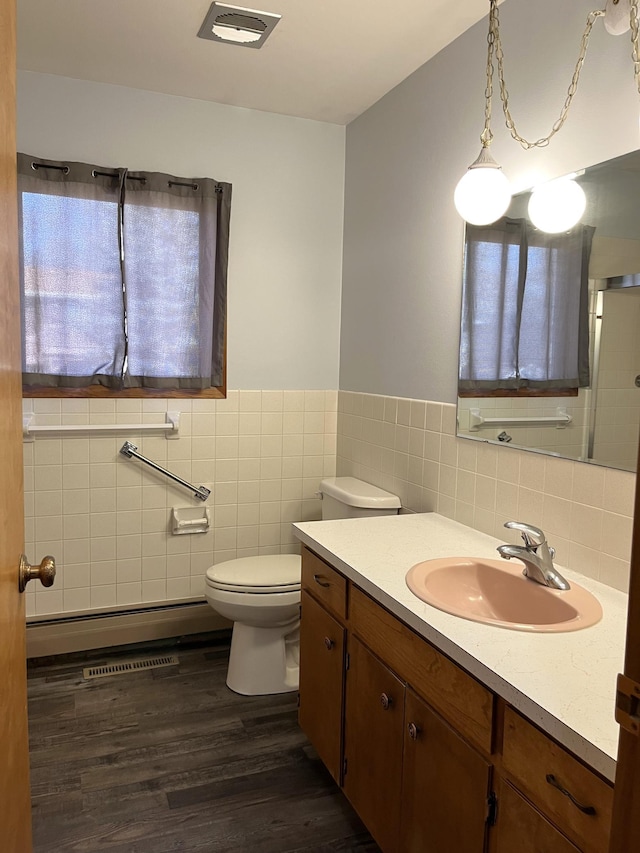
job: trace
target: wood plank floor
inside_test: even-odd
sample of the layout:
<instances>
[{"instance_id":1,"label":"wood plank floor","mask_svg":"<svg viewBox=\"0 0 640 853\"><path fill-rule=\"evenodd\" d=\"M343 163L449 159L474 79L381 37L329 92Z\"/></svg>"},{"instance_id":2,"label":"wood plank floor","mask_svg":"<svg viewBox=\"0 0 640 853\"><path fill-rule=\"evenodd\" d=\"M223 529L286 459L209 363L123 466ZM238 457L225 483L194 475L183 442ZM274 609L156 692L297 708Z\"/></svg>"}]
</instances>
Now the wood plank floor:
<instances>
[{"instance_id":1,"label":"wood plank floor","mask_svg":"<svg viewBox=\"0 0 640 853\"><path fill-rule=\"evenodd\" d=\"M28 675L34 853L167 853L171 851L282 853L345 851L375 853L379 850L313 751L297 724L296 694L243 698L226 688L227 638L207 638L195 643L126 648L30 661ZM82 668L157 654L178 654L180 665L85 681Z\"/></svg>"}]
</instances>

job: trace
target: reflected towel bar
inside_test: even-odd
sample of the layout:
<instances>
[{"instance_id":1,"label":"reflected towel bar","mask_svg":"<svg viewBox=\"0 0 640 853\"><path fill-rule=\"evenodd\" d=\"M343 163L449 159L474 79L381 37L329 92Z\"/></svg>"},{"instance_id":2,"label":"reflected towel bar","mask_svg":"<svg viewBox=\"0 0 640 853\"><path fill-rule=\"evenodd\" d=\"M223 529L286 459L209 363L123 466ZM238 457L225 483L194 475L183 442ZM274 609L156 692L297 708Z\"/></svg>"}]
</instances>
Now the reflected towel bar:
<instances>
[{"instance_id":1,"label":"reflected towel bar","mask_svg":"<svg viewBox=\"0 0 640 853\"><path fill-rule=\"evenodd\" d=\"M210 494L210 490L203 486L196 487L152 461L137 452L137 446L126 440L119 452L128 458L135 458L145 463L155 470L161 473L193 492L194 496L202 501L206 501Z\"/></svg>"},{"instance_id":2,"label":"reflected towel bar","mask_svg":"<svg viewBox=\"0 0 640 853\"><path fill-rule=\"evenodd\" d=\"M480 413L480 409L475 408L470 410L470 430L475 431L482 427L486 427L498 425L504 426L549 425L554 425L559 428L566 426L572 422L572 416L566 413L566 409L562 407L557 407L555 416L543 417L529 416L531 417L503 417L485 418Z\"/></svg>"},{"instance_id":3,"label":"reflected towel bar","mask_svg":"<svg viewBox=\"0 0 640 853\"><path fill-rule=\"evenodd\" d=\"M176 411L165 412L165 423L122 424L118 423L106 424L72 424L32 425L33 413L23 414L23 438L29 441L33 441L35 433L80 433L103 432L164 432L167 438L177 438L179 430L180 412Z\"/></svg>"}]
</instances>

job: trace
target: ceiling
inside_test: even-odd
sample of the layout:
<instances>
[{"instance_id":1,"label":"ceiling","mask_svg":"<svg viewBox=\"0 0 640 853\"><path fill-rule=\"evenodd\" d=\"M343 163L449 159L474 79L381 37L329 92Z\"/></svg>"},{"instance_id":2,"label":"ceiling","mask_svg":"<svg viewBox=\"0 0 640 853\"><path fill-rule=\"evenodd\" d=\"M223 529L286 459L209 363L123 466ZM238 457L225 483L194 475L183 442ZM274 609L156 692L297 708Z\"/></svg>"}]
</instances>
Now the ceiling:
<instances>
[{"instance_id":1,"label":"ceiling","mask_svg":"<svg viewBox=\"0 0 640 853\"><path fill-rule=\"evenodd\" d=\"M18 68L211 101L338 124L347 124L488 12L488 0L260 0L248 0L247 6L279 14L283 17L260 51L198 38L196 34L211 4L208 0L18 0Z\"/></svg>"}]
</instances>

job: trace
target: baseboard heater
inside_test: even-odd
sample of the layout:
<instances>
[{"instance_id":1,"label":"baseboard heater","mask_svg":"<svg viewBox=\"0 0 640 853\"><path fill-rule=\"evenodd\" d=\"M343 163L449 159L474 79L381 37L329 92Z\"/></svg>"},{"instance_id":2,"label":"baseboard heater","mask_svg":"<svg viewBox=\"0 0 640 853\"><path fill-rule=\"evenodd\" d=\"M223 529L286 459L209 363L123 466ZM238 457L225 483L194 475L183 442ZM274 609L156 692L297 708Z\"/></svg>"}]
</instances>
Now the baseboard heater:
<instances>
[{"instance_id":1,"label":"baseboard heater","mask_svg":"<svg viewBox=\"0 0 640 853\"><path fill-rule=\"evenodd\" d=\"M155 640L227 629L231 628L231 624L212 609L205 601L190 601L172 604L62 616L43 617L27 623L27 658L40 657Z\"/></svg>"}]
</instances>

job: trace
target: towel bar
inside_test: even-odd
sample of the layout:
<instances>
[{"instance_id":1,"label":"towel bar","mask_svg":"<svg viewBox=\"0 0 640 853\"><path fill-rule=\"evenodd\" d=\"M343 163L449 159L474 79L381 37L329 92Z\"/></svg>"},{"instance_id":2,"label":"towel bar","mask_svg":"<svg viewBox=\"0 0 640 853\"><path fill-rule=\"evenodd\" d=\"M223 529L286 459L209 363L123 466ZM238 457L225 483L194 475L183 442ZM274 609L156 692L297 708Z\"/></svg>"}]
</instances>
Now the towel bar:
<instances>
[{"instance_id":1,"label":"towel bar","mask_svg":"<svg viewBox=\"0 0 640 853\"><path fill-rule=\"evenodd\" d=\"M165 412L165 423L119 424L72 424L32 425L33 413L23 414L23 438L28 441L34 441L34 433L77 433L106 432L164 432L167 438L178 438L180 412L176 411Z\"/></svg>"}]
</instances>

